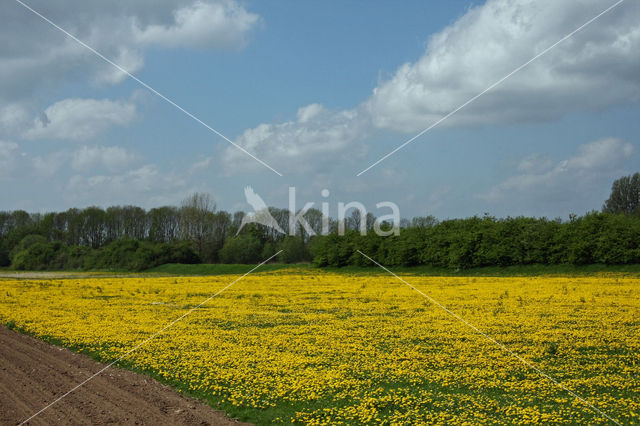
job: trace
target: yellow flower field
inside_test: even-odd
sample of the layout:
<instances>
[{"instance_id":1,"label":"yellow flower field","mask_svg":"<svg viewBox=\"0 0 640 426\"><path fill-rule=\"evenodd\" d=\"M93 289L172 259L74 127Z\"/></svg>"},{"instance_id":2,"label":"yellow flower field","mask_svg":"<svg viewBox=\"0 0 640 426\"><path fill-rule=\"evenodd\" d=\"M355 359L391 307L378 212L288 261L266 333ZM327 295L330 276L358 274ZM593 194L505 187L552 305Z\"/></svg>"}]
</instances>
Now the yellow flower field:
<instances>
[{"instance_id":1,"label":"yellow flower field","mask_svg":"<svg viewBox=\"0 0 640 426\"><path fill-rule=\"evenodd\" d=\"M357 423L404 424L536 423L540 422L605 423L610 421L396 279L390 276L353 276L299 269L295 273L279 272L249 275L127 357L124 366L146 371L202 397L230 413L258 423L352 424ZM640 279L611 275L595 277L469 278L404 276L411 283L623 424L640 423ZM115 359L237 278L231 275L211 277L149 277L53 279L0 279L0 322L49 340L92 353L105 361Z\"/></svg>"}]
</instances>

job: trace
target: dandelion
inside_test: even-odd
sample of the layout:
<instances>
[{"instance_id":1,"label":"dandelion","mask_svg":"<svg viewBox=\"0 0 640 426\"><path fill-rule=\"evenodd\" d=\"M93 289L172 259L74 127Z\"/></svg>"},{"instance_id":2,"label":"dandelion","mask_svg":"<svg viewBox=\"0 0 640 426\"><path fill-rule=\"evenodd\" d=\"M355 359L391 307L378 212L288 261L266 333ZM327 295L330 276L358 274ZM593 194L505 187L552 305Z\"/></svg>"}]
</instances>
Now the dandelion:
<instances>
[{"instance_id":1,"label":"dandelion","mask_svg":"<svg viewBox=\"0 0 640 426\"><path fill-rule=\"evenodd\" d=\"M284 423L328 424L539 423L596 423L603 420L597 413L496 346L407 287L386 276L350 276L331 273L295 274L251 274L125 358L125 366L154 373L169 382L202 395L221 410L259 410L267 422ZM586 278L563 277L471 278L449 277L406 277L418 288L622 423L637 422L640 409L640 332L640 279L612 275ZM96 355L106 362L116 359L225 286L236 277L227 276L176 278L93 278L44 282L0 280L0 322L38 336L51 339Z\"/></svg>"}]
</instances>

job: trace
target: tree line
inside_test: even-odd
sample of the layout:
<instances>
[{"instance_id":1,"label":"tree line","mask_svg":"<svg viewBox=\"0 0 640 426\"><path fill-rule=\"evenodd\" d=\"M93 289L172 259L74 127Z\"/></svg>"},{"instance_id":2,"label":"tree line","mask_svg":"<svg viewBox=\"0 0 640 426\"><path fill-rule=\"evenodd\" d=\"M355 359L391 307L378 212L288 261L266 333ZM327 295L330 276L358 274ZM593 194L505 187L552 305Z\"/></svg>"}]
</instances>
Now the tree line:
<instances>
[{"instance_id":1,"label":"tree line","mask_svg":"<svg viewBox=\"0 0 640 426\"><path fill-rule=\"evenodd\" d=\"M608 213L592 212L581 217L573 216L567 221L522 217L500 219L489 216L447 220L441 222L433 221L428 226L419 225L406 228L398 236L380 237L373 233L364 235L351 231L342 236L335 234L313 238L311 249L317 266L368 266L372 263L357 251L363 252L385 266L406 266L425 265L455 269L463 269L487 266L505 266L539 264L623 264L640 263L640 217Z\"/></svg>"},{"instance_id":2,"label":"tree line","mask_svg":"<svg viewBox=\"0 0 640 426\"><path fill-rule=\"evenodd\" d=\"M496 218L488 215L463 219L438 220L432 216L403 219L400 224L382 223L384 230L400 225L400 235L381 236L372 231L376 218L370 213L363 217L356 209L342 224L328 217L330 234L321 235L324 219L320 210L311 209L303 215L316 235L309 235L301 225L289 236L289 210L271 207L268 211L286 233L252 223L236 235L244 217L244 212L229 213L217 210L211 195L198 193L189 196L179 207L167 206L147 210L135 206L91 207L44 214L30 214L24 211L0 212L0 265L26 270L87 269L111 269L142 270L165 263L257 263L281 251L276 261L289 263L313 261L318 266L372 265L358 250L388 266L428 265L456 269L477 267L537 264L621 264L640 263L640 173L617 179L601 212L594 211L583 216L570 215L569 220L523 217Z\"/></svg>"},{"instance_id":3,"label":"tree line","mask_svg":"<svg viewBox=\"0 0 640 426\"><path fill-rule=\"evenodd\" d=\"M433 217L416 218L397 235L382 238L374 233L360 234L356 232L349 232L343 236L333 235L314 237L309 247L317 266L371 266L371 262L357 251L362 252L382 264L390 266L404 266L425 265L455 269L462 269L487 266L505 266L539 264L571 264L575 265L598 264L627 264L640 263L640 172L617 179L613 182L610 195L603 205L601 212L593 211L581 217L571 214L569 220L523 217L501 219L489 216L447 220L440 222Z\"/></svg>"},{"instance_id":4,"label":"tree line","mask_svg":"<svg viewBox=\"0 0 640 426\"><path fill-rule=\"evenodd\" d=\"M308 249L310 236L301 225L294 236L289 235L289 210L270 207L269 212L287 234L282 234L271 228L255 224L247 225L237 236L245 212L232 213L217 209L210 194L196 193L184 200L180 206L165 206L148 210L135 206L90 207L82 209L73 208L63 212L39 213L31 214L25 211L0 212L0 266L10 266L16 269L42 270L71 269L115 269L142 270L165 263L256 263L282 250L277 260L286 263L311 261L311 255ZM312 208L303 215L313 230L320 233L323 225L322 212ZM357 229L361 222L357 212L345 220L347 229ZM330 228L335 233L339 227L337 221L329 220ZM365 217L368 229L372 228L373 218L370 214Z\"/></svg>"}]
</instances>

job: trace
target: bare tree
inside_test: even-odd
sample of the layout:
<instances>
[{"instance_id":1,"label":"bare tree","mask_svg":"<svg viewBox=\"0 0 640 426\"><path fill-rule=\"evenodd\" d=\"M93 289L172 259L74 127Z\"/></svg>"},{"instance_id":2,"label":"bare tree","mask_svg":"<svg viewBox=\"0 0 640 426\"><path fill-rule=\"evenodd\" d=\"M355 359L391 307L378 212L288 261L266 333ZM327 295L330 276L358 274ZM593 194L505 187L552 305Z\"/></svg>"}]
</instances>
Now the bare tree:
<instances>
[{"instance_id":1,"label":"bare tree","mask_svg":"<svg viewBox=\"0 0 640 426\"><path fill-rule=\"evenodd\" d=\"M216 209L216 205L211 195L206 193L194 193L185 199L180 210L180 230L182 239L186 240L190 240L194 242L199 254L202 255L207 239L212 238L213 230L214 214Z\"/></svg>"},{"instance_id":2,"label":"bare tree","mask_svg":"<svg viewBox=\"0 0 640 426\"><path fill-rule=\"evenodd\" d=\"M323 214L319 209L311 208L305 213L304 217L311 228L317 235L322 233ZM308 241L309 236L308 236L305 231L304 235L305 241ZM301 232L305 230L301 225Z\"/></svg>"},{"instance_id":3,"label":"bare tree","mask_svg":"<svg viewBox=\"0 0 640 426\"><path fill-rule=\"evenodd\" d=\"M167 243L178 239L179 235L178 233L179 229L180 214L177 208L169 206L151 209L148 214L148 220L150 224L149 233L149 238L155 242L162 242Z\"/></svg>"}]
</instances>

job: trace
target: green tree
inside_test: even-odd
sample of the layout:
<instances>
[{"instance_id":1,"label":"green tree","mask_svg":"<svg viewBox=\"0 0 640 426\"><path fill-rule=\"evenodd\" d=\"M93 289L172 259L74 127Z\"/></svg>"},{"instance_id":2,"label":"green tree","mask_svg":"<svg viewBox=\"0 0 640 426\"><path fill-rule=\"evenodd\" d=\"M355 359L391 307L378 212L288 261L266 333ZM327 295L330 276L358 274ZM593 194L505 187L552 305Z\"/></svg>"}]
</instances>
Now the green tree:
<instances>
[{"instance_id":1,"label":"green tree","mask_svg":"<svg viewBox=\"0 0 640 426\"><path fill-rule=\"evenodd\" d=\"M640 173L637 173L619 178L613 182L610 196L603 206L603 211L608 213L632 215L640 215Z\"/></svg>"},{"instance_id":2,"label":"green tree","mask_svg":"<svg viewBox=\"0 0 640 426\"><path fill-rule=\"evenodd\" d=\"M14 246L9 254L9 257L12 261L16 256L17 254L28 249L32 246L39 243L45 244L47 242L46 238L40 235L35 234L31 234L24 237L18 244Z\"/></svg>"},{"instance_id":3,"label":"green tree","mask_svg":"<svg viewBox=\"0 0 640 426\"><path fill-rule=\"evenodd\" d=\"M261 261L261 256L263 249L260 239L251 233L243 233L237 236L227 239L219 254L220 256L220 260L224 263L249 264L257 263Z\"/></svg>"},{"instance_id":4,"label":"green tree","mask_svg":"<svg viewBox=\"0 0 640 426\"><path fill-rule=\"evenodd\" d=\"M295 263L309 260L309 253L304 243L300 237L286 236L278 245L278 250L282 250L278 256L278 261L285 263Z\"/></svg>"}]
</instances>

